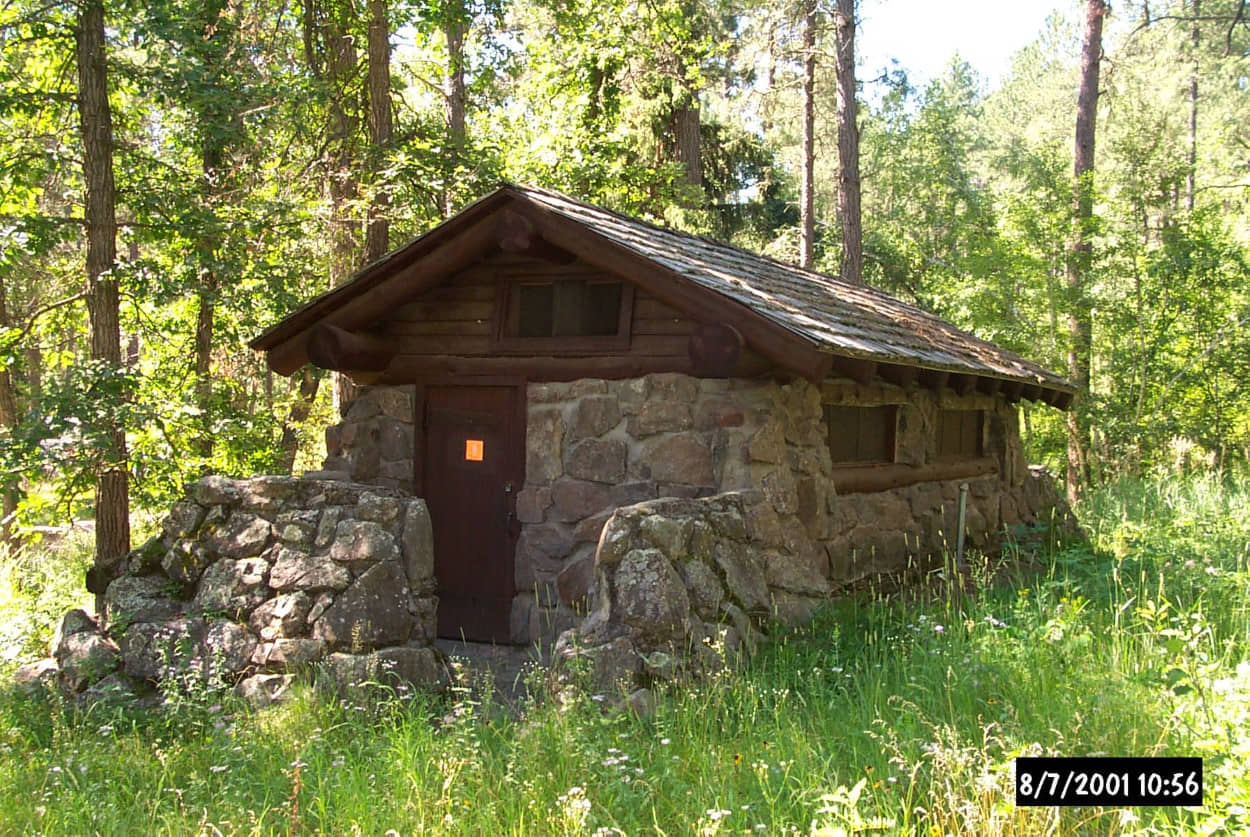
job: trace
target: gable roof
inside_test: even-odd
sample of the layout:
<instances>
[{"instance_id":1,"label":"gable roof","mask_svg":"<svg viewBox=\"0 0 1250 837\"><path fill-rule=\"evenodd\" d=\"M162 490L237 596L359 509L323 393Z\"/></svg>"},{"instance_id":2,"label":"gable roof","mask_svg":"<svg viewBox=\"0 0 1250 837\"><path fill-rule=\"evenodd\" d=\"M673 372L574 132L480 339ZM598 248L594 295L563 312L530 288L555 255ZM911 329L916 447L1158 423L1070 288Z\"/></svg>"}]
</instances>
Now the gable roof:
<instances>
[{"instance_id":1,"label":"gable roof","mask_svg":"<svg viewBox=\"0 0 1250 837\"><path fill-rule=\"evenodd\" d=\"M279 365L295 369L308 359L300 350L300 338L321 321L357 327L370 316L378 318L393 305L364 306L362 296L386 285L405 284L411 297L457 268L454 246L459 238L469 243L462 258L479 259L496 235L496 227L484 222L506 208L531 221L542 238L593 263L610 254L634 268L648 268L671 281L687 283L735 304L757 329L770 326L801 352L995 379L1035 387L1059 397L1046 399L1064 406L1075 389L1061 377L1009 351L974 336L921 309L871 288L789 265L707 239L666 229L549 191L507 185L471 205L456 216L358 272L351 281L313 300L250 342L251 348L272 352L285 344L290 359ZM387 298L403 299L404 287L390 287Z\"/></svg>"}]
</instances>

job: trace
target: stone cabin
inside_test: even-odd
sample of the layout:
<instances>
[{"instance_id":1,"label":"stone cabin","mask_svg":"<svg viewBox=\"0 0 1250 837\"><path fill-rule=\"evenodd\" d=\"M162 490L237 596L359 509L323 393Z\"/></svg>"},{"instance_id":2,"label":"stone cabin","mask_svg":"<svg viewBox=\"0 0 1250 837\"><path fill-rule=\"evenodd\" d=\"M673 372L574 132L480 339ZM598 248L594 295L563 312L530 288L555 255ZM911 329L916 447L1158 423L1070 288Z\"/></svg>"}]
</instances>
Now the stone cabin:
<instances>
[{"instance_id":1,"label":"stone cabin","mask_svg":"<svg viewBox=\"0 0 1250 837\"><path fill-rule=\"evenodd\" d=\"M1017 402L1026 399L1066 409L1075 390L1058 375L883 293L604 210L555 193L507 185L358 273L352 280L305 305L251 342L276 372L289 376L308 363L347 374L359 387L340 424L327 431L328 459L320 476L380 485L424 498L433 523L438 635L502 643L550 642L592 609L603 623L609 598L634 588L638 601L621 604L625 620L680 598L674 631L715 622L737 624L740 639L752 630L740 622L744 611L801 620L816 601L859 578L932 563L955 546L961 485L967 485L965 535L971 547L993 552L1006 527L1044 519L1059 501L1045 478L1026 467L1018 434ZM687 556L703 550L707 561L648 565L655 555L642 548L612 576L604 525L613 518L622 535Z\"/></svg>"}]
</instances>

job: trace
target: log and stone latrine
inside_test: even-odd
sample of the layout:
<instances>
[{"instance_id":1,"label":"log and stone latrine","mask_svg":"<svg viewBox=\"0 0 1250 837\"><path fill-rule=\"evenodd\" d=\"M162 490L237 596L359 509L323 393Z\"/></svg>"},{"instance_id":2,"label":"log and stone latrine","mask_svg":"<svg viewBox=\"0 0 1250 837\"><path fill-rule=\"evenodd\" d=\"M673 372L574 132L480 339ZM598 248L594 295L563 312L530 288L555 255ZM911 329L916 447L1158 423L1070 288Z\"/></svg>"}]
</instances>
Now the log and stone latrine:
<instances>
[{"instance_id":1,"label":"log and stone latrine","mask_svg":"<svg viewBox=\"0 0 1250 837\"><path fill-rule=\"evenodd\" d=\"M773 624L799 625L840 590L867 577L938 565L955 549L960 485L968 485L964 535L969 548L993 554L1017 524L1074 525L1048 476L1025 466L1013 406L986 394L939 393L835 378L822 383L697 378L678 374L656 374L628 380L531 384L526 388L525 477L515 503L518 525L507 619L512 642L554 645L558 658L589 660L596 688L627 687L726 666L755 649ZM317 667L341 689L369 682L444 684L447 669L436 647L439 595L432 521L424 500L412 496L414 395L412 387L372 387L361 390L342 423L329 429L326 469L306 477L202 478L171 510L159 534L133 552L106 594L108 631L79 611L67 615L53 645L61 684L70 691L136 690L155 683L227 682L262 704L285 691L297 670ZM892 462L834 463L835 452L850 457L850 444L830 440L830 423L856 417L887 420ZM56 671L46 662L27 671L29 677ZM963 443L965 456L947 453Z\"/></svg>"},{"instance_id":2,"label":"log and stone latrine","mask_svg":"<svg viewBox=\"0 0 1250 837\"><path fill-rule=\"evenodd\" d=\"M229 677L283 677L288 667L324 661L367 674L384 652L437 669L432 637L543 646L604 661L599 667L632 683L703 665L712 646L731 659L776 620L791 625L861 580L936 566L963 538L969 548L992 554L1017 524L1072 525L1048 477L1026 467L1017 422L1022 401L1066 410L1077 390L1060 376L875 289L825 276L539 190L504 186L276 323L251 342L272 370L288 376L308 363L349 375L361 389L326 436L328 459L312 480L265 478L234 484L238 497L180 503L152 553L141 547L110 597L116 611L119 591L163 589L169 615L133 622L175 628L188 648L228 645ZM419 507L425 515L426 570L412 568L404 520ZM334 585L300 589L287 581L291 566ZM300 520L313 522L312 541L291 541ZM150 680L154 669L131 662L131 673ZM108 656L103 638L79 643ZM131 629L138 648L151 627ZM284 635L264 636L274 618Z\"/></svg>"}]
</instances>

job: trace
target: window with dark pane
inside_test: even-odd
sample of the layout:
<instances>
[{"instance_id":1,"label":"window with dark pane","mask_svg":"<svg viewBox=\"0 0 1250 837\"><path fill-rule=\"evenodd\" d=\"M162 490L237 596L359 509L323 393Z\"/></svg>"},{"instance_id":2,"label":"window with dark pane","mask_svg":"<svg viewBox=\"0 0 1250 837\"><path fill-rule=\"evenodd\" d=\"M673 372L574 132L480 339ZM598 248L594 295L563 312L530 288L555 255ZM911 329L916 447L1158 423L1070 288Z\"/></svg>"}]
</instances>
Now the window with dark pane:
<instances>
[{"instance_id":1,"label":"window with dark pane","mask_svg":"<svg viewBox=\"0 0 1250 837\"><path fill-rule=\"evenodd\" d=\"M518 312L516 330L516 337L550 337L553 332L553 310L554 286L550 284L540 285L519 285L516 289L515 307Z\"/></svg>"},{"instance_id":2,"label":"window with dark pane","mask_svg":"<svg viewBox=\"0 0 1250 837\"><path fill-rule=\"evenodd\" d=\"M586 296L583 309L584 334L588 336L612 336L617 334L620 328L620 319L622 288L620 283L612 282L586 283Z\"/></svg>"},{"instance_id":3,"label":"window with dark pane","mask_svg":"<svg viewBox=\"0 0 1250 837\"><path fill-rule=\"evenodd\" d=\"M894 461L896 410L895 406L863 407L824 405L824 415L831 458L834 463L886 463Z\"/></svg>"},{"instance_id":4,"label":"window with dark pane","mask_svg":"<svg viewBox=\"0 0 1250 837\"><path fill-rule=\"evenodd\" d=\"M984 411L977 410L939 409L937 433L937 457L944 458L978 457L982 455L982 430Z\"/></svg>"},{"instance_id":5,"label":"window with dark pane","mask_svg":"<svg viewBox=\"0 0 1250 837\"><path fill-rule=\"evenodd\" d=\"M514 287L512 299L513 316L509 318L513 336L521 338L583 337L615 336L619 333L622 292L622 285L618 282L591 282L572 280L565 280L551 283L535 284L520 284Z\"/></svg>"}]
</instances>

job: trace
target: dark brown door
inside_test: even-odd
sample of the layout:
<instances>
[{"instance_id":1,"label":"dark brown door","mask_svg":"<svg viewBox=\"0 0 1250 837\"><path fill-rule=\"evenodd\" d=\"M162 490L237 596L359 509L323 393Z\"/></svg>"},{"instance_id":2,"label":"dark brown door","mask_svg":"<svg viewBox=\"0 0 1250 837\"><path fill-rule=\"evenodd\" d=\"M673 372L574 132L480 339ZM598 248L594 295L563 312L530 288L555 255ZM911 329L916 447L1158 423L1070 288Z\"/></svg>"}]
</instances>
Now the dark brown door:
<instances>
[{"instance_id":1,"label":"dark brown door","mask_svg":"<svg viewBox=\"0 0 1250 837\"><path fill-rule=\"evenodd\" d=\"M422 490L432 518L438 597L438 630L439 636L505 643L509 641L510 612L514 590L514 493L519 487L518 467L523 449L523 435L516 416L521 390L511 386L427 386L424 391L424 447L422 459Z\"/></svg>"}]
</instances>

